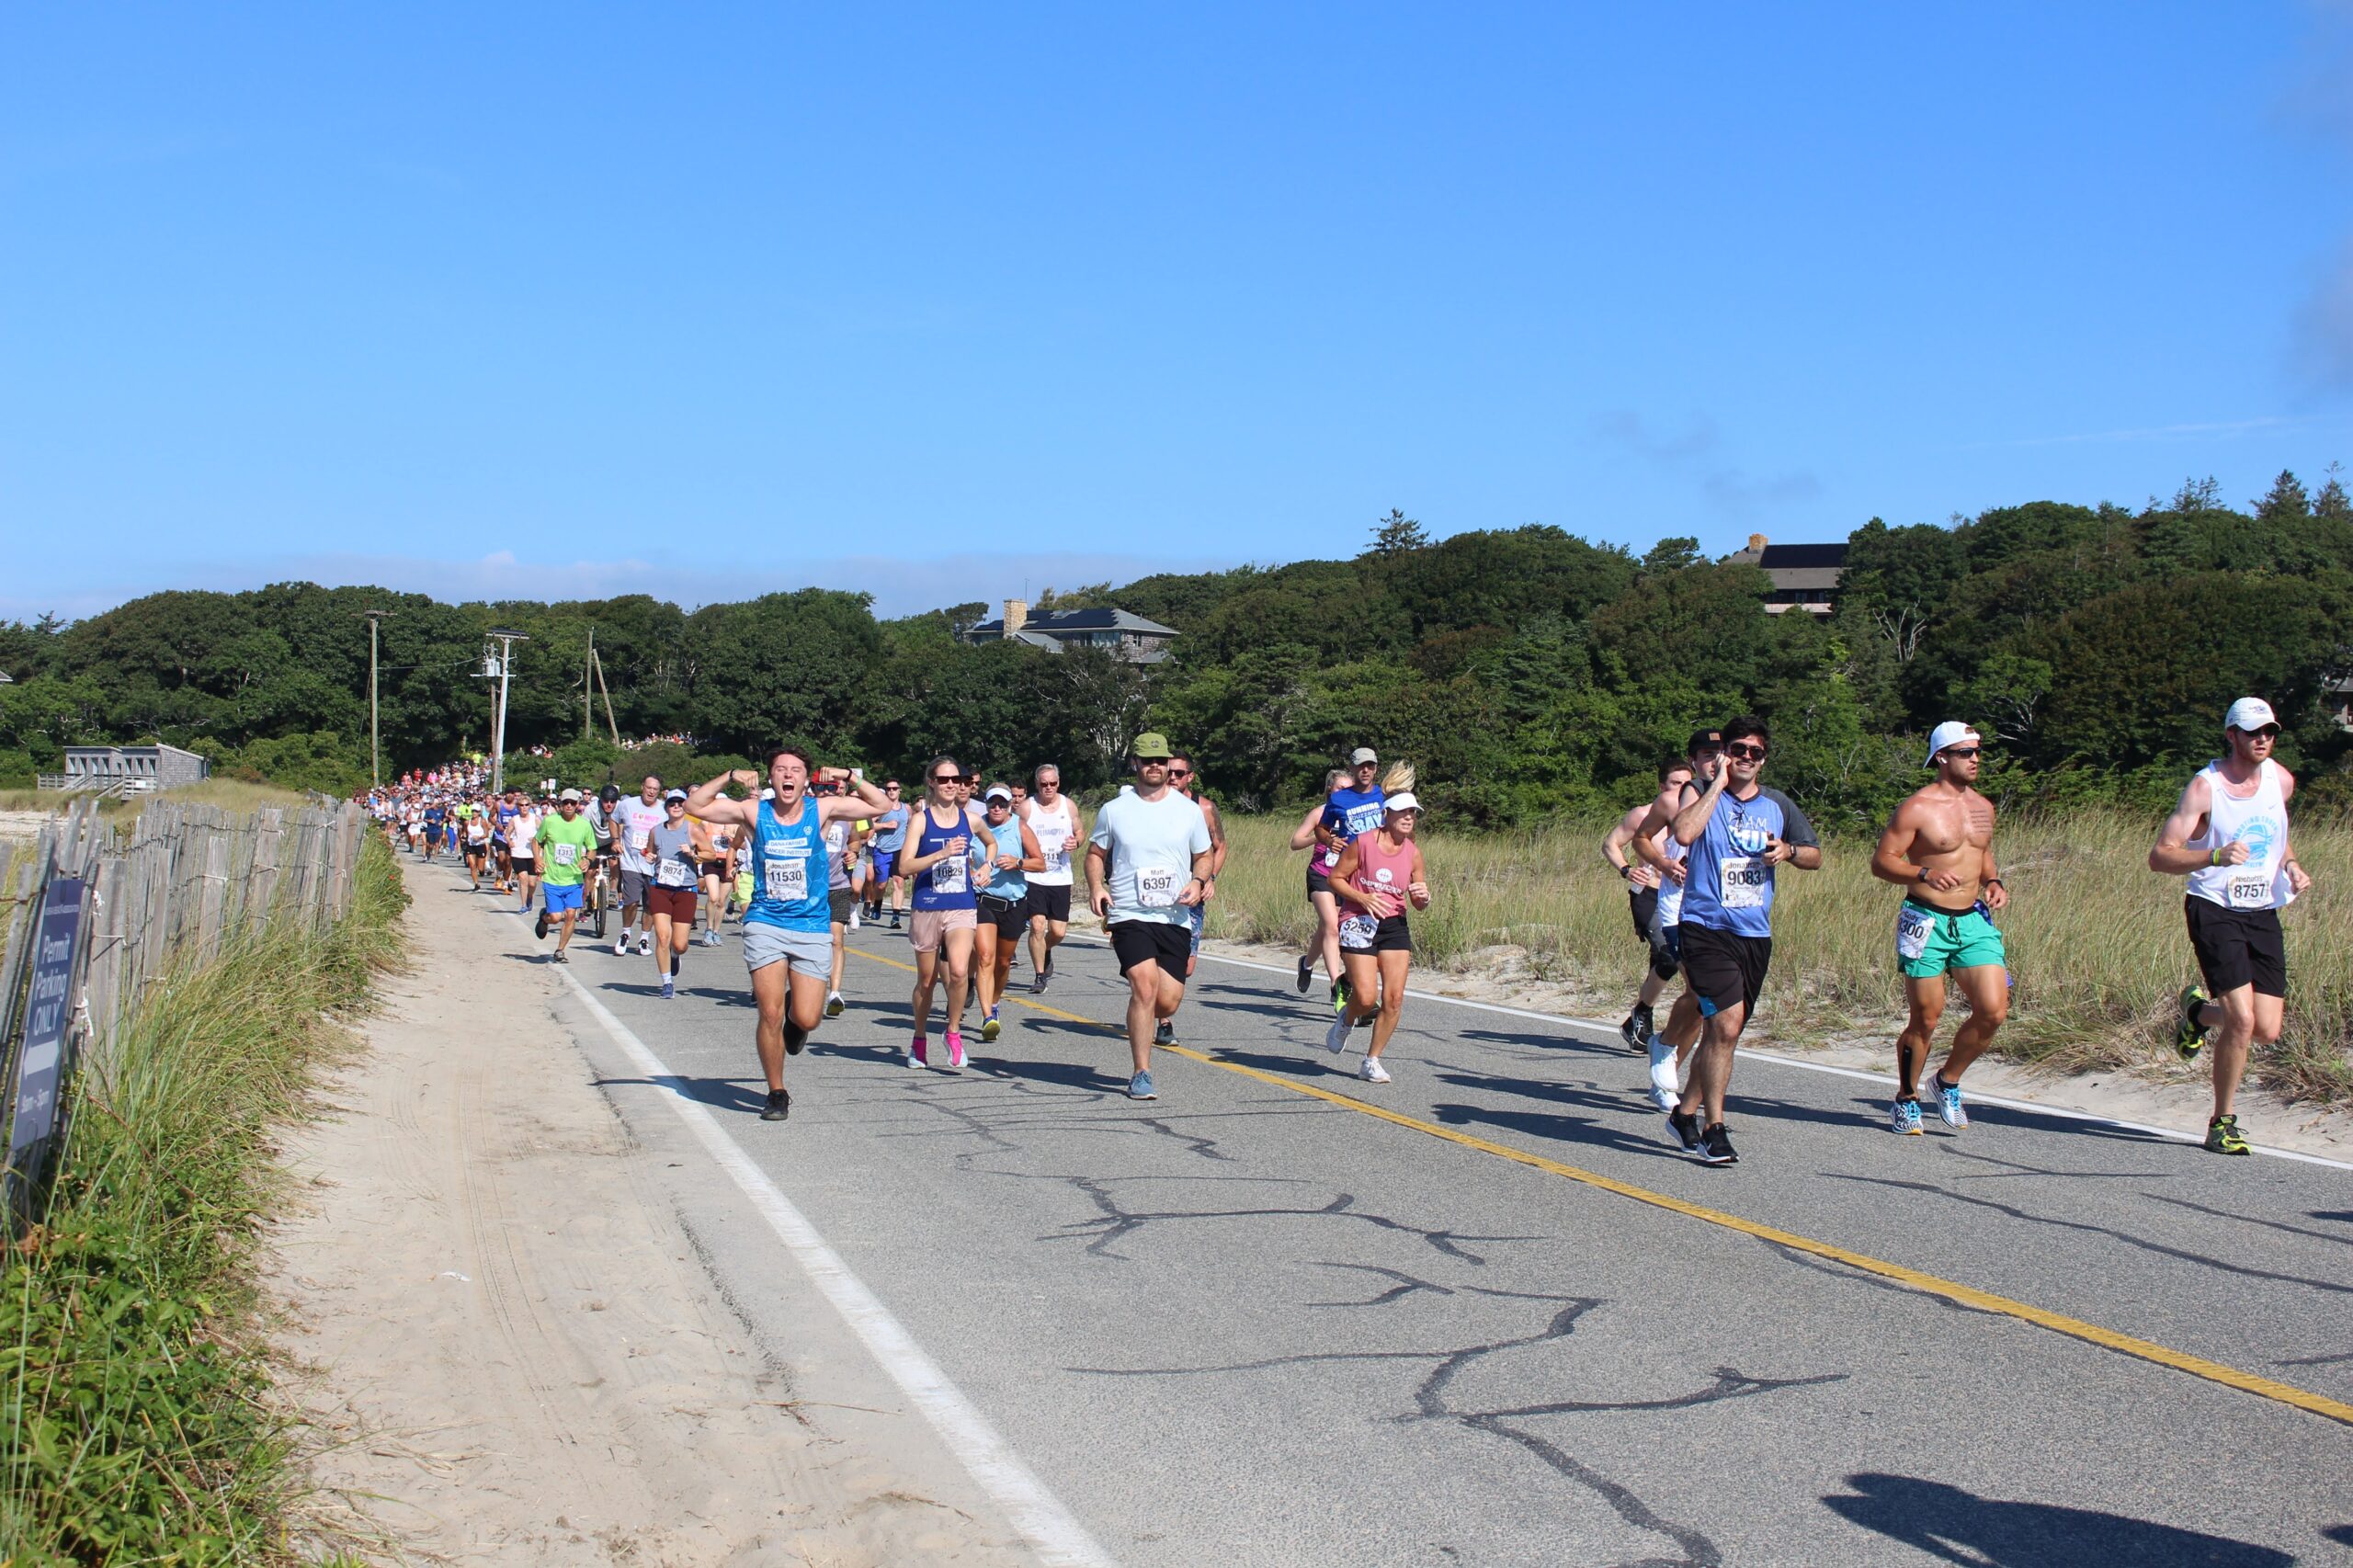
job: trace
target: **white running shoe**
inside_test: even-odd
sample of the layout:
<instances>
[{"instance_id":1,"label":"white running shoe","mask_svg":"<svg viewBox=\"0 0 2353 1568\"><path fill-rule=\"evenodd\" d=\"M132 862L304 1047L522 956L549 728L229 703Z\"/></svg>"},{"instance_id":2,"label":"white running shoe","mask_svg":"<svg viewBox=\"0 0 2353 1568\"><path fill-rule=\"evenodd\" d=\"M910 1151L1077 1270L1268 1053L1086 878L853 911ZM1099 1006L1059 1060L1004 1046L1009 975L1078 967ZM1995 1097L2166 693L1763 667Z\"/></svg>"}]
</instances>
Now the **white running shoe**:
<instances>
[{"instance_id":1,"label":"white running shoe","mask_svg":"<svg viewBox=\"0 0 2353 1568\"><path fill-rule=\"evenodd\" d=\"M1672 1111L1680 1100L1680 1085L1674 1047L1654 1034L1649 1038L1651 1098L1662 1111Z\"/></svg>"},{"instance_id":2,"label":"white running shoe","mask_svg":"<svg viewBox=\"0 0 2353 1568\"><path fill-rule=\"evenodd\" d=\"M847 926L848 930L856 931L861 928L861 919L858 906L854 903L847 918Z\"/></svg>"},{"instance_id":3,"label":"white running shoe","mask_svg":"<svg viewBox=\"0 0 2353 1568\"><path fill-rule=\"evenodd\" d=\"M1391 1077L1377 1058L1367 1056L1360 1065L1358 1075L1361 1080L1376 1084L1385 1084L1391 1082Z\"/></svg>"},{"instance_id":4,"label":"white running shoe","mask_svg":"<svg viewBox=\"0 0 2353 1568\"><path fill-rule=\"evenodd\" d=\"M616 956L627 956L629 949L627 937L625 935L616 939L613 949Z\"/></svg>"},{"instance_id":5,"label":"white running shoe","mask_svg":"<svg viewBox=\"0 0 2353 1568\"><path fill-rule=\"evenodd\" d=\"M1342 1053L1347 1048L1350 1028L1345 1010L1337 1017L1328 1030L1324 1043L1328 1051L1335 1054Z\"/></svg>"},{"instance_id":6,"label":"white running shoe","mask_svg":"<svg viewBox=\"0 0 2353 1568\"><path fill-rule=\"evenodd\" d=\"M638 948L638 956L651 956L653 949L653 936L649 931L641 934Z\"/></svg>"}]
</instances>

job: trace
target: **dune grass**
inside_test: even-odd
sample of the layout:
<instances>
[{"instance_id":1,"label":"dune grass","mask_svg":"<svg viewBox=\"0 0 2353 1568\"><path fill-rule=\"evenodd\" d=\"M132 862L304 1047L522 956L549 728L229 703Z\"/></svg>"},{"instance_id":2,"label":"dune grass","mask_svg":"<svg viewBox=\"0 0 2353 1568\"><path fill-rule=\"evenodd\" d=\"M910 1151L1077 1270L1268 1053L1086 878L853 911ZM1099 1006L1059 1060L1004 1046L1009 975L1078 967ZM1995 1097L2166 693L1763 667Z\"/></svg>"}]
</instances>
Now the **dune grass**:
<instances>
[{"instance_id":1,"label":"dune grass","mask_svg":"<svg viewBox=\"0 0 2353 1568\"><path fill-rule=\"evenodd\" d=\"M276 785L221 778L165 791L144 792L125 797L109 797L101 802L101 814L109 819L135 818L147 802L162 800L187 804L199 804L242 812L264 807L296 808L312 803L308 795ZM74 792L30 790L0 790L0 810L63 812L78 797Z\"/></svg>"},{"instance_id":2,"label":"dune grass","mask_svg":"<svg viewBox=\"0 0 2353 1568\"><path fill-rule=\"evenodd\" d=\"M2012 1017L1996 1041L2001 1055L2069 1070L2174 1063L2166 1030L2177 988L2197 979L2182 916L2183 881L2146 870L2154 823L2105 811L2003 823L1995 848L2014 903L2002 917L2015 987ZM1642 972L1622 884L1598 855L1607 820L1501 835L1448 835L1440 826L1423 835L1435 897L1431 911L1413 916L1419 965L1474 971L1516 948L1537 977L1579 987L1623 1010ZM1775 913L1776 955L1759 1019L1783 1040L1893 1031L1900 1020L1900 982L1892 945L1897 891L1869 875L1869 839L1830 842L1822 871L1784 874ZM2353 826L2299 822L2294 842L2315 887L2285 915L2290 981L2286 1033L2255 1065L2264 1083L2290 1097L2336 1102L2353 1095ZM1287 848L1297 816L1231 819L1231 851L1210 921L1211 935L1280 946L1303 946L1313 929L1302 885L1305 856Z\"/></svg>"},{"instance_id":3,"label":"dune grass","mask_svg":"<svg viewBox=\"0 0 2353 1568\"><path fill-rule=\"evenodd\" d=\"M389 850L371 834L357 871L352 912L330 928L287 922L229 945L211 963L174 966L151 987L101 1062L92 1062L77 1085L66 1163L53 1206L0 1273L0 1562L214 1564L291 1560L284 1537L287 1509L301 1492L282 1424L269 1402L255 1320L252 1249L255 1222L269 1200L268 1129L295 1112L310 1074L332 1043L323 1015L363 1003L373 973L395 959L404 894Z\"/></svg>"}]
</instances>

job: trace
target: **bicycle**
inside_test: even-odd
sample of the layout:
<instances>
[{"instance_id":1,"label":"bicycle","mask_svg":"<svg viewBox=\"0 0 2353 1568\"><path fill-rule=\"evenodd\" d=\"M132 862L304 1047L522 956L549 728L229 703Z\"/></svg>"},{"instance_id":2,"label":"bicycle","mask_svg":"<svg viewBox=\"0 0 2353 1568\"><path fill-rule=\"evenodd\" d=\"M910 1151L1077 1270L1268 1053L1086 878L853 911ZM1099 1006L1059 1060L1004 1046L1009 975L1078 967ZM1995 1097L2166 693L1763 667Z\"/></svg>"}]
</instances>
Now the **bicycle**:
<instances>
[{"instance_id":1,"label":"bicycle","mask_svg":"<svg viewBox=\"0 0 2353 1568\"><path fill-rule=\"evenodd\" d=\"M606 857L597 857L594 862L586 881L583 924L588 926L590 937L600 942L607 935L610 891Z\"/></svg>"}]
</instances>

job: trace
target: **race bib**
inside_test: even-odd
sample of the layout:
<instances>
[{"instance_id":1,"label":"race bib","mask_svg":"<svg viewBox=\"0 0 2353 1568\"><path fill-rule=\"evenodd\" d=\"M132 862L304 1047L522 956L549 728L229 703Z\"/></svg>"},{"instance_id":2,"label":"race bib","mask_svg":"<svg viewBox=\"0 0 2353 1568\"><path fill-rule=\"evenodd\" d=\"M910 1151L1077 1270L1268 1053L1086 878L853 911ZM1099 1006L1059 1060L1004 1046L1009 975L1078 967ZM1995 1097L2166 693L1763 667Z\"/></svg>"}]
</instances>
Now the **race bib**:
<instances>
[{"instance_id":1,"label":"race bib","mask_svg":"<svg viewBox=\"0 0 2353 1568\"><path fill-rule=\"evenodd\" d=\"M1167 868L1139 868L1136 873L1137 900L1139 907L1148 909L1166 908L1176 904L1180 885L1175 870Z\"/></svg>"},{"instance_id":2,"label":"race bib","mask_svg":"<svg viewBox=\"0 0 2353 1568\"><path fill-rule=\"evenodd\" d=\"M804 858L795 855L769 858L763 863L765 896L772 902L798 904L806 902L808 895L807 862Z\"/></svg>"},{"instance_id":3,"label":"race bib","mask_svg":"<svg viewBox=\"0 0 2353 1568\"><path fill-rule=\"evenodd\" d=\"M1368 950L1372 947L1378 927L1378 921L1370 914L1354 914L1343 918L1338 925L1338 936L1341 947L1354 950Z\"/></svg>"},{"instance_id":4,"label":"race bib","mask_svg":"<svg viewBox=\"0 0 2353 1568\"><path fill-rule=\"evenodd\" d=\"M1899 960L1915 960L1921 958L1934 927L1934 916L1927 912L1907 903L1899 907L1896 928L1896 948Z\"/></svg>"},{"instance_id":5,"label":"race bib","mask_svg":"<svg viewBox=\"0 0 2353 1568\"><path fill-rule=\"evenodd\" d=\"M2268 875L2233 875L2226 883L2229 906L2234 909L2249 910L2268 908L2271 904L2274 878Z\"/></svg>"},{"instance_id":6,"label":"race bib","mask_svg":"<svg viewBox=\"0 0 2353 1568\"><path fill-rule=\"evenodd\" d=\"M964 855L949 855L936 862L929 869L932 890L939 893L962 893L969 888L968 862Z\"/></svg>"},{"instance_id":7,"label":"race bib","mask_svg":"<svg viewBox=\"0 0 2353 1568\"><path fill-rule=\"evenodd\" d=\"M659 863L656 873L656 885L667 888L683 888L692 885L693 878L692 868L674 858L666 858Z\"/></svg>"},{"instance_id":8,"label":"race bib","mask_svg":"<svg viewBox=\"0 0 2353 1568\"><path fill-rule=\"evenodd\" d=\"M1726 910L1764 907L1766 889L1770 885L1771 869L1758 858L1734 857L1725 858L1721 865L1720 893L1722 904Z\"/></svg>"},{"instance_id":9,"label":"race bib","mask_svg":"<svg viewBox=\"0 0 2353 1568\"><path fill-rule=\"evenodd\" d=\"M1062 873L1069 870L1071 864L1070 851L1066 846L1043 851L1044 870L1050 873Z\"/></svg>"},{"instance_id":10,"label":"race bib","mask_svg":"<svg viewBox=\"0 0 2353 1568\"><path fill-rule=\"evenodd\" d=\"M551 846L552 863L561 866L574 865L577 858L579 846L569 843L557 843Z\"/></svg>"}]
</instances>

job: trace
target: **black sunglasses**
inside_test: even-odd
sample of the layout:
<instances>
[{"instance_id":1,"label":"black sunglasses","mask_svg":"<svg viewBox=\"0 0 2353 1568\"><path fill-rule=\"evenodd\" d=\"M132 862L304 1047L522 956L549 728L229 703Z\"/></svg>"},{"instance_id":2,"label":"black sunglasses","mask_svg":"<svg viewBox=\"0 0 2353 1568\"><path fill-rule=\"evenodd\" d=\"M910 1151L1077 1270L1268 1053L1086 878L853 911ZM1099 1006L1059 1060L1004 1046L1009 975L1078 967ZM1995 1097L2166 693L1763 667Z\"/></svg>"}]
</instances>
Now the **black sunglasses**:
<instances>
[{"instance_id":1,"label":"black sunglasses","mask_svg":"<svg viewBox=\"0 0 2353 1568\"><path fill-rule=\"evenodd\" d=\"M931 779L932 783L951 783L960 782L966 777L960 773L939 773L932 776Z\"/></svg>"},{"instance_id":2,"label":"black sunglasses","mask_svg":"<svg viewBox=\"0 0 2353 1568\"><path fill-rule=\"evenodd\" d=\"M2254 730L2244 732L2251 736L2275 739L2282 733L2279 725L2274 723L2260 726Z\"/></svg>"},{"instance_id":3,"label":"black sunglasses","mask_svg":"<svg viewBox=\"0 0 2353 1568\"><path fill-rule=\"evenodd\" d=\"M1726 755L1736 758L1753 760L1761 760L1768 755L1765 748L1745 744L1741 743L1733 743L1724 748Z\"/></svg>"},{"instance_id":4,"label":"black sunglasses","mask_svg":"<svg viewBox=\"0 0 2353 1568\"><path fill-rule=\"evenodd\" d=\"M1975 759L1981 756L1982 747L1957 747L1948 748L1944 755L1961 759Z\"/></svg>"}]
</instances>

